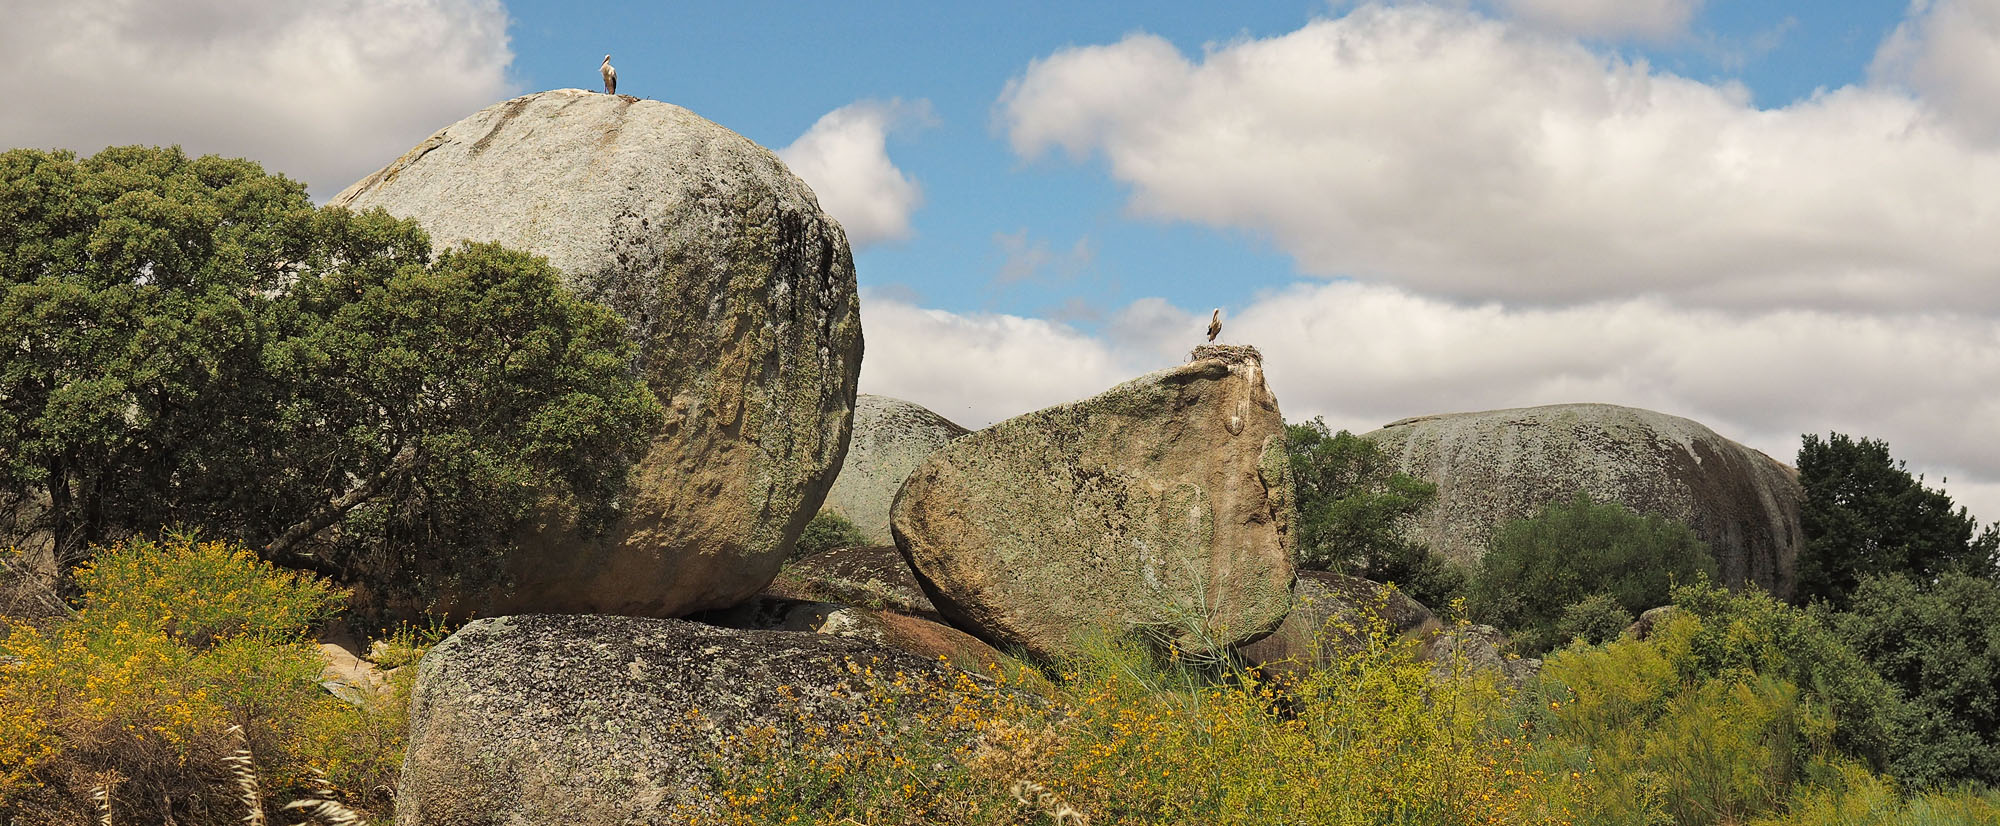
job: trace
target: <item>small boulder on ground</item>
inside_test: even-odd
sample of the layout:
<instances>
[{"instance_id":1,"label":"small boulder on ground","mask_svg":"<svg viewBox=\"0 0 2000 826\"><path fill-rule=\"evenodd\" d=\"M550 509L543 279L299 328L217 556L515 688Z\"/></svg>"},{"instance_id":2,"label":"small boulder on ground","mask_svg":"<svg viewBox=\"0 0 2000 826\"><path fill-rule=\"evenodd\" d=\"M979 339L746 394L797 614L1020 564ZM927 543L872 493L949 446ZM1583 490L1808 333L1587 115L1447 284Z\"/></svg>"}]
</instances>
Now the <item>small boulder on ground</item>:
<instances>
[{"instance_id":1,"label":"small boulder on ground","mask_svg":"<svg viewBox=\"0 0 2000 826\"><path fill-rule=\"evenodd\" d=\"M1298 674L1330 664L1342 656L1360 650L1377 631L1389 636L1412 639L1435 632L1441 627L1433 612L1393 587L1352 576L1322 571L1300 571L1294 591L1294 606L1278 629L1267 637L1236 649L1244 661L1268 674Z\"/></svg>"},{"instance_id":2,"label":"small boulder on ground","mask_svg":"<svg viewBox=\"0 0 2000 826\"><path fill-rule=\"evenodd\" d=\"M1294 509L1282 418L1254 347L1204 346L1188 364L1142 376L1092 398L1016 417L953 442L936 452L909 476L895 502L891 523L897 542L938 611L959 627L1003 647L1016 646L1036 657L1055 658L1073 652L1077 634L1099 628L1114 635L1145 635L1210 655L1276 629L1291 605Z\"/></svg>"},{"instance_id":3,"label":"small boulder on ground","mask_svg":"<svg viewBox=\"0 0 2000 826\"><path fill-rule=\"evenodd\" d=\"M895 496L910 472L934 451L971 431L921 406L889 397L864 394L857 396L849 450L823 506L851 520L873 544L893 545L889 524L891 507Z\"/></svg>"},{"instance_id":4,"label":"small boulder on ground","mask_svg":"<svg viewBox=\"0 0 2000 826\"><path fill-rule=\"evenodd\" d=\"M1713 553L1722 579L1733 587L1754 583L1780 596L1791 593L1796 555L1804 543L1799 513L1804 495L1795 471L1762 453L1725 438L1695 421L1646 410L1602 404L1571 404L1410 418L1363 435L1378 444L1397 470L1437 484L1437 501L1416 520L1411 537L1460 565L1477 565L1498 527L1536 514L1549 504L1570 499L1578 493L1688 525Z\"/></svg>"},{"instance_id":5,"label":"small boulder on ground","mask_svg":"<svg viewBox=\"0 0 2000 826\"><path fill-rule=\"evenodd\" d=\"M1649 638L1656 630L1663 627L1679 613L1679 607L1672 605L1665 605L1649 609L1640 614L1634 622L1622 631L1621 636L1642 640Z\"/></svg>"},{"instance_id":6,"label":"small boulder on ground","mask_svg":"<svg viewBox=\"0 0 2000 826\"><path fill-rule=\"evenodd\" d=\"M894 545L843 548L812 555L787 563L764 593L768 596L797 600L828 602L935 617L937 612L901 553Z\"/></svg>"},{"instance_id":7,"label":"small boulder on ground","mask_svg":"<svg viewBox=\"0 0 2000 826\"><path fill-rule=\"evenodd\" d=\"M396 810L398 826L592 826L689 822L693 813L714 812L713 764L726 738L754 728L792 734L819 728L832 733L880 701L866 674L948 686L964 673L922 657L838 636L777 631L736 631L690 621L582 615L532 615L483 619L470 623L432 649L419 664ZM921 702L934 695L914 691L897 695L898 703Z\"/></svg>"},{"instance_id":8,"label":"small boulder on ground","mask_svg":"<svg viewBox=\"0 0 2000 826\"><path fill-rule=\"evenodd\" d=\"M1496 673L1518 688L1540 674L1542 663L1540 659L1515 657L1504 653L1510 642L1505 634L1493 626L1476 624L1445 628L1429 640L1422 649L1421 656L1432 664L1432 673L1439 676L1459 676L1484 671Z\"/></svg>"}]
</instances>

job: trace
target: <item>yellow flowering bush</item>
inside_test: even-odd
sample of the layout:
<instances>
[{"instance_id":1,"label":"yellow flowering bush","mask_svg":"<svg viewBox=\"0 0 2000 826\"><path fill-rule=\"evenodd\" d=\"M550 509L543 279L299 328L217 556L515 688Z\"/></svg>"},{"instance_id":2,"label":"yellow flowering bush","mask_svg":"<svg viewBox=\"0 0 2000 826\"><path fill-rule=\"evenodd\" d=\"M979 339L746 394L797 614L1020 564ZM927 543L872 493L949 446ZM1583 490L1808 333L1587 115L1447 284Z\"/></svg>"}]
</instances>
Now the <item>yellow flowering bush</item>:
<instances>
[{"instance_id":1,"label":"yellow flowering bush","mask_svg":"<svg viewBox=\"0 0 2000 826\"><path fill-rule=\"evenodd\" d=\"M318 685L322 662L308 634L334 612L346 594L319 579L270 566L239 545L180 536L103 548L73 574L81 593L73 615L40 628L16 622L0 642L0 818L18 824L95 821L94 791L108 788L114 809L152 822L217 823L241 821L245 809L220 760L237 746L228 727L241 723L270 797L281 801L306 788L313 770L324 772L337 783L377 782L400 756L404 697L385 695L360 708L334 698ZM365 806L368 786L345 786Z\"/></svg>"},{"instance_id":2,"label":"yellow flowering bush","mask_svg":"<svg viewBox=\"0 0 2000 826\"><path fill-rule=\"evenodd\" d=\"M1534 768L1535 744L1510 712L1509 690L1492 675L1436 672L1380 625L1365 631L1362 649L1283 687L1235 669L1218 673L1159 658L1143 647L1099 642L1050 683L1021 673L989 679L884 686L875 709L837 732L758 732L732 739L713 765L725 810L710 820L730 824L1160 824L1573 824L1568 801L1586 781Z\"/></svg>"}]
</instances>

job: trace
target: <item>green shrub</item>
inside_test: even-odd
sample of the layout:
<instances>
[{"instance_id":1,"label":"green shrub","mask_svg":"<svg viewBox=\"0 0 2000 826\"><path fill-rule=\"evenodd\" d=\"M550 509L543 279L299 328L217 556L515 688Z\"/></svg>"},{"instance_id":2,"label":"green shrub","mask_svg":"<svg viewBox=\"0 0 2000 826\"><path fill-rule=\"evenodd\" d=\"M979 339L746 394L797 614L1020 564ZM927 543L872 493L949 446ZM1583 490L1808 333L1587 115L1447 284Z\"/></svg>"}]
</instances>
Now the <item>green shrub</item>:
<instances>
[{"instance_id":1,"label":"green shrub","mask_svg":"<svg viewBox=\"0 0 2000 826\"><path fill-rule=\"evenodd\" d=\"M789 559L796 560L835 549L868 545L868 539L854 523L836 511L824 510L809 521L792 550Z\"/></svg>"},{"instance_id":2,"label":"green shrub","mask_svg":"<svg viewBox=\"0 0 2000 826\"><path fill-rule=\"evenodd\" d=\"M95 822L94 790L109 788L113 809L141 822L240 823L244 810L221 762L240 743L229 727L240 723L266 791L267 811L310 790L312 771L323 772L362 811L384 813L389 802L372 792L391 777L400 758L410 668L397 673L390 692L358 707L336 699L318 685L322 661L308 634L332 614L344 594L319 579L273 567L240 546L180 536L97 549L93 561L74 573L83 592L72 617L40 627L15 624L0 644L0 819L21 825Z\"/></svg>"},{"instance_id":3,"label":"green shrub","mask_svg":"<svg viewBox=\"0 0 2000 826\"><path fill-rule=\"evenodd\" d=\"M2000 822L2000 792L1992 789L1968 789L1924 793L1909 797L1900 794L1893 783L1850 765L1826 785L1806 791L1797 797L1786 813L1753 820L1749 826L1988 826Z\"/></svg>"},{"instance_id":4,"label":"green shrub","mask_svg":"<svg viewBox=\"0 0 2000 826\"><path fill-rule=\"evenodd\" d=\"M1885 678L1899 688L1908 702L1904 719L1908 737L1890 762L1890 770L1905 781L1920 785L1970 780L2000 785L2000 622L2000 583L1959 574L1947 574L1926 588L1906 576L1865 577L1853 595L1851 612L1831 616L1839 635Z\"/></svg>"},{"instance_id":5,"label":"green shrub","mask_svg":"<svg viewBox=\"0 0 2000 826\"><path fill-rule=\"evenodd\" d=\"M1436 488L1431 483L1395 471L1376 443L1344 430L1331 434L1321 418L1287 426L1287 448L1297 496L1298 522L1297 565L1303 569L1336 571L1383 583L1396 583L1402 591L1433 610L1443 610L1461 596L1465 583L1464 573L1407 536L1409 523L1435 500Z\"/></svg>"},{"instance_id":6,"label":"green shrub","mask_svg":"<svg viewBox=\"0 0 2000 826\"><path fill-rule=\"evenodd\" d=\"M1538 515L1503 525L1494 535L1470 593L1473 616L1509 632L1524 655L1546 651L1566 639L1558 626L1566 609L1594 595L1606 595L1629 615L1666 603L1672 586L1715 575L1715 564L1707 548L1686 526L1655 516L1640 515L1617 503L1596 503L1581 492L1573 499L1548 505Z\"/></svg>"},{"instance_id":7,"label":"green shrub","mask_svg":"<svg viewBox=\"0 0 2000 826\"><path fill-rule=\"evenodd\" d=\"M1580 640L1588 644L1600 644L1615 639L1634 622L1635 616L1607 594L1594 594L1565 608L1555 627L1562 640Z\"/></svg>"}]
</instances>

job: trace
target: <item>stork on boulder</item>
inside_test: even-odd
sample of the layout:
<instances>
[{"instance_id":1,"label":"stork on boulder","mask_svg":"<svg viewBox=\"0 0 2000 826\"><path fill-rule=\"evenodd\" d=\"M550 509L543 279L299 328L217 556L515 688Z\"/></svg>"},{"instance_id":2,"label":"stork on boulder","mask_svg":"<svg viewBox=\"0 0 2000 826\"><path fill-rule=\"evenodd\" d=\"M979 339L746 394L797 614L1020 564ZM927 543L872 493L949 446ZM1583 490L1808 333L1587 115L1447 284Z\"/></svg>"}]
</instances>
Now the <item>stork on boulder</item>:
<instances>
[{"instance_id":1,"label":"stork on boulder","mask_svg":"<svg viewBox=\"0 0 2000 826\"><path fill-rule=\"evenodd\" d=\"M600 68L606 94L616 94L617 72L610 62L611 55L606 54Z\"/></svg>"}]
</instances>

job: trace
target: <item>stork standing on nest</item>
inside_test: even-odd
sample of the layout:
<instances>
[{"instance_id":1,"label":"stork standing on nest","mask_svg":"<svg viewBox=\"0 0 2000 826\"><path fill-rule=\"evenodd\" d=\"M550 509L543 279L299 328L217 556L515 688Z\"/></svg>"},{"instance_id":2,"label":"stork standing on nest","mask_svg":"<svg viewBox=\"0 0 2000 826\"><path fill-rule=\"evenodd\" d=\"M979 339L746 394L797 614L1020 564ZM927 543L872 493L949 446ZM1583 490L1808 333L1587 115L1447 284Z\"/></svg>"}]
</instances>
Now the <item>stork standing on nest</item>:
<instances>
[{"instance_id":1,"label":"stork standing on nest","mask_svg":"<svg viewBox=\"0 0 2000 826\"><path fill-rule=\"evenodd\" d=\"M1221 327L1221 323L1219 319L1219 308L1215 308L1212 313L1212 317L1207 329L1207 338L1210 343L1214 342L1220 333Z\"/></svg>"},{"instance_id":2,"label":"stork standing on nest","mask_svg":"<svg viewBox=\"0 0 2000 826\"><path fill-rule=\"evenodd\" d=\"M606 54L600 67L606 95L616 94L617 72L610 62L610 55Z\"/></svg>"}]
</instances>

